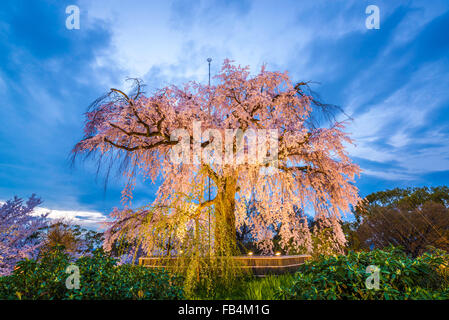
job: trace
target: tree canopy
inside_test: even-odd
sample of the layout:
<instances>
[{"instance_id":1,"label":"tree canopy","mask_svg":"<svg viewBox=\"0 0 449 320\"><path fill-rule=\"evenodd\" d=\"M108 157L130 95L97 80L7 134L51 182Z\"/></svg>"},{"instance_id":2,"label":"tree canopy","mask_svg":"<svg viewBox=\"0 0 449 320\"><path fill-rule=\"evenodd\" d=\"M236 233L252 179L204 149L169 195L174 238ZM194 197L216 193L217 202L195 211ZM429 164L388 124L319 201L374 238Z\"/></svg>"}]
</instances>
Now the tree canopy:
<instances>
[{"instance_id":1,"label":"tree canopy","mask_svg":"<svg viewBox=\"0 0 449 320\"><path fill-rule=\"evenodd\" d=\"M435 187L395 188L395 189L376 192L369 195L354 210L356 221L353 226L351 240L353 244L362 248L383 248L391 245L400 246L408 253L414 256L420 255L430 246L445 250L449 250L449 188L445 186Z\"/></svg>"},{"instance_id":2,"label":"tree canopy","mask_svg":"<svg viewBox=\"0 0 449 320\"><path fill-rule=\"evenodd\" d=\"M47 215L33 215L34 209L43 202L34 194L24 203L23 199L16 197L7 201L0 206L0 276L11 273L17 262L25 258L35 258L37 255L42 244L40 231L48 227Z\"/></svg>"},{"instance_id":3,"label":"tree canopy","mask_svg":"<svg viewBox=\"0 0 449 320\"><path fill-rule=\"evenodd\" d=\"M251 76L248 67L236 66L226 59L220 72L215 78L217 83L211 86L190 82L182 86L170 85L146 96L139 80L133 92L127 94L115 88L96 101L86 115L85 136L74 148L74 154L97 155L100 163L104 165L109 158L111 165L120 162L120 168L130 179L123 193L125 201L131 199L133 186L138 175L161 182L151 209L147 207L140 210L117 210L112 214L116 219L108 234L110 240L118 239L121 229L141 244L146 252L151 252L161 234L154 230L169 230L168 238L176 247L190 230L206 228L208 215L211 211L214 234L209 235L216 253L221 253L235 247L236 229L246 223L250 228L252 237L264 252L272 251L272 239L277 229L283 246L291 245L299 248L307 242L302 235L303 222L295 212L294 205L323 217L338 216L359 201L358 191L354 184L355 177L361 170L352 162L345 150L344 143L353 143L344 129L344 123L333 120L329 126L318 127L313 121L314 113L329 106L319 102L307 89L307 84L303 82L293 84L287 73L267 71L264 66L257 75ZM246 204L252 198L259 214L248 217ZM212 194L210 199L204 194L208 177L212 182ZM137 240L145 234L146 241ZM176 157L182 161L173 161Z\"/></svg>"}]
</instances>

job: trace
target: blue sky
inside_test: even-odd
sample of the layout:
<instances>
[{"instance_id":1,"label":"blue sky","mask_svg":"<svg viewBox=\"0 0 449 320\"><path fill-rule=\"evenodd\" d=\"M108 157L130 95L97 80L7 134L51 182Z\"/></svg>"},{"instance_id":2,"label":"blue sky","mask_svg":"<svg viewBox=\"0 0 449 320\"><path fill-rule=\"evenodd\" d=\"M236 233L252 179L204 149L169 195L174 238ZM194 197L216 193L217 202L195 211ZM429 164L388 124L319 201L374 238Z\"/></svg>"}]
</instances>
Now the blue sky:
<instances>
[{"instance_id":1,"label":"blue sky","mask_svg":"<svg viewBox=\"0 0 449 320\"><path fill-rule=\"evenodd\" d=\"M43 198L45 207L87 223L99 220L118 204L124 181L118 176L110 182L105 193L102 175L97 178L94 163L87 163L71 168L69 158L71 148L82 137L83 115L90 102L113 87L124 87L126 77L141 77L151 89L171 83L180 84L188 80L207 81L207 58L212 57L212 74L216 73L225 58L230 58L243 65L250 65L254 72L265 62L271 70L288 71L294 80L311 80L321 83L314 86L325 101L342 106L355 120L347 127L357 145L348 149L351 155L364 171L358 183L362 196L385 188L447 184L449 171L449 1L298 1L119 1L115 0L77 1L4 1L0 16L0 200L5 200L15 195L25 197L34 192ZM156 186L140 183L135 194L135 205L141 205L153 200ZM68 30L65 25L67 6L73 4L80 8L80 30ZM365 7L374 4L380 8L380 29L367 30Z\"/></svg>"}]
</instances>

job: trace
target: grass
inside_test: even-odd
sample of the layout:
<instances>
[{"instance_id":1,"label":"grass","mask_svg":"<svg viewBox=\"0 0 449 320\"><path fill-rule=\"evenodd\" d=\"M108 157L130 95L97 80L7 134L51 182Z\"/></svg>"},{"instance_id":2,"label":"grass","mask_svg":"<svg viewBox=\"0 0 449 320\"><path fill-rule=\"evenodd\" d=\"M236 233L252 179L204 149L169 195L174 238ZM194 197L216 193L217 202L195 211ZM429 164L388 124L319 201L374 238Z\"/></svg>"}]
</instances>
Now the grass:
<instances>
[{"instance_id":1,"label":"grass","mask_svg":"<svg viewBox=\"0 0 449 320\"><path fill-rule=\"evenodd\" d=\"M276 294L281 287L289 287L292 285L294 278L294 274L287 274L283 275L269 275L265 277L244 276L235 281L234 285L226 286L219 286L213 297L208 295L202 290L198 291L196 296L190 298L197 299L236 300L271 300L276 299Z\"/></svg>"},{"instance_id":2,"label":"grass","mask_svg":"<svg viewBox=\"0 0 449 320\"><path fill-rule=\"evenodd\" d=\"M276 299L276 294L280 287L286 287L290 286L294 278L294 274L286 274L284 275L271 275L261 278L255 278L247 282L245 288L243 292L243 299L248 300L271 300Z\"/></svg>"}]
</instances>

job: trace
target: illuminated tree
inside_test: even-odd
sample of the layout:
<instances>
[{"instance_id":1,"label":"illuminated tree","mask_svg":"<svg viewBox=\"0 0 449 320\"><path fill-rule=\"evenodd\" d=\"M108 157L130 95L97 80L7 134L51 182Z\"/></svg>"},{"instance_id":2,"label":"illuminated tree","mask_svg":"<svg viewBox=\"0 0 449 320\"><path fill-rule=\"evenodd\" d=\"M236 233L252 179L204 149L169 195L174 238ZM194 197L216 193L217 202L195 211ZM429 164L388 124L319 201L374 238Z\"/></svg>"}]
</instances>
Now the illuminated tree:
<instances>
[{"instance_id":1,"label":"illuminated tree","mask_svg":"<svg viewBox=\"0 0 449 320\"><path fill-rule=\"evenodd\" d=\"M304 229L301 221L295 213L294 206L317 214L336 217L358 202L358 192L353 183L360 168L350 160L344 148L344 143L351 143L342 123L333 120L330 126L317 127L312 120L318 111L328 106L318 102L310 92L306 83L293 84L287 73L269 72L263 67L257 75L251 77L248 67L236 66L226 59L220 73L216 76L217 84L212 86L191 82L181 87L172 85L156 91L148 97L143 93L141 83L137 81L135 90L128 94L116 89L96 101L86 115L85 136L74 148L74 154L98 155L99 163L104 164L109 159L108 169L118 162L130 180L123 192L124 199L131 200L133 186L138 175L162 181L151 209L114 211L113 215L116 219L108 234L109 240L118 240L117 231L124 230L133 237L146 234L147 238L141 244L147 252L152 250L157 233L148 229L148 225L165 227L170 233L163 242L179 246L189 230L207 230L208 212L212 212L213 234L211 238L215 252L220 255L235 249L236 229L246 222L251 224L252 237L263 252L272 252L272 237L279 233L282 246L292 245L298 248L305 246L304 237L298 236L298 230ZM247 218L246 199L255 196L258 215ZM204 191L208 177L212 182L212 195L210 201ZM224 143L229 130L236 130L231 136L231 144ZM246 162L238 161L238 154L247 154ZM253 153L254 140L258 146L266 146ZM176 163L173 156L186 156ZM226 158L230 153L232 161L219 161Z\"/></svg>"},{"instance_id":2,"label":"illuminated tree","mask_svg":"<svg viewBox=\"0 0 449 320\"><path fill-rule=\"evenodd\" d=\"M33 194L24 205L22 198L15 197L0 206L0 276L8 274L12 272L17 262L22 259L27 258L36 258L42 243L40 236L40 232L47 227L46 215L33 215L34 208L40 204L42 201Z\"/></svg>"},{"instance_id":3,"label":"illuminated tree","mask_svg":"<svg viewBox=\"0 0 449 320\"><path fill-rule=\"evenodd\" d=\"M314 251L313 253L316 255L324 254L322 255L335 255L344 254L344 250L346 246L347 242L345 235L342 228L341 223L338 218L334 216L331 217L321 216L316 217L313 229Z\"/></svg>"}]
</instances>

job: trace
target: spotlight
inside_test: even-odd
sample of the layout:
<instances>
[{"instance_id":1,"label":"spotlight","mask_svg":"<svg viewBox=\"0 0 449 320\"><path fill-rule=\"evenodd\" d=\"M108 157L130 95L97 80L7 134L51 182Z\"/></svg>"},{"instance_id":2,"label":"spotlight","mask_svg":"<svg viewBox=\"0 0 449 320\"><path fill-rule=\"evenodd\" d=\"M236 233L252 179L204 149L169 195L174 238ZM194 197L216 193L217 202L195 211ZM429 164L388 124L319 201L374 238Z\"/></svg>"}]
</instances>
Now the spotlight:
<instances>
[{"instance_id":1,"label":"spotlight","mask_svg":"<svg viewBox=\"0 0 449 320\"><path fill-rule=\"evenodd\" d=\"M253 254L252 250L251 252L250 250L247 254L248 256L252 256Z\"/></svg>"},{"instance_id":2,"label":"spotlight","mask_svg":"<svg viewBox=\"0 0 449 320\"><path fill-rule=\"evenodd\" d=\"M275 256L280 256L281 254L281 252L277 251L275 254Z\"/></svg>"}]
</instances>

